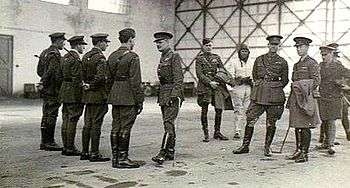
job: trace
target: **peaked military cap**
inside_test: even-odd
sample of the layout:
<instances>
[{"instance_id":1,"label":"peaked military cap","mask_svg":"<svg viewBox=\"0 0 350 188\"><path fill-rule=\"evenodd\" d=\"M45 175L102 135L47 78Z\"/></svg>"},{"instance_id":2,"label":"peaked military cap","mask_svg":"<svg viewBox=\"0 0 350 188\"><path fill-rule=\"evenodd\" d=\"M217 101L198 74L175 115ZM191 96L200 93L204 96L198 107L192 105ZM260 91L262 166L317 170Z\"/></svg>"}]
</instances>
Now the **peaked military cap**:
<instances>
[{"instance_id":1,"label":"peaked military cap","mask_svg":"<svg viewBox=\"0 0 350 188\"><path fill-rule=\"evenodd\" d=\"M335 50L334 54L338 57L341 57L339 55L340 51L338 50L339 44L335 43L331 43L326 46L329 46L335 48Z\"/></svg>"},{"instance_id":2,"label":"peaked military cap","mask_svg":"<svg viewBox=\"0 0 350 188\"><path fill-rule=\"evenodd\" d=\"M129 38L135 38L135 36L136 34L134 29L130 28L126 28L120 31L119 32L119 36L121 36Z\"/></svg>"},{"instance_id":3,"label":"peaked military cap","mask_svg":"<svg viewBox=\"0 0 350 188\"><path fill-rule=\"evenodd\" d=\"M208 43L212 42L212 39L208 38L203 38L202 43L204 45L208 44Z\"/></svg>"},{"instance_id":4,"label":"peaked military cap","mask_svg":"<svg viewBox=\"0 0 350 188\"><path fill-rule=\"evenodd\" d=\"M93 41L101 41L110 42L107 38L109 35L105 33L99 33L89 36L91 37Z\"/></svg>"},{"instance_id":5,"label":"peaked military cap","mask_svg":"<svg viewBox=\"0 0 350 188\"><path fill-rule=\"evenodd\" d=\"M173 38L173 34L172 34L168 32L158 32L154 33L154 38L155 38L154 42L161 41L159 40L169 39Z\"/></svg>"},{"instance_id":6,"label":"peaked military cap","mask_svg":"<svg viewBox=\"0 0 350 188\"><path fill-rule=\"evenodd\" d=\"M81 44L82 45L87 45L87 44L84 40L84 36L75 36L71 37L71 38L67 40L71 45Z\"/></svg>"},{"instance_id":7,"label":"peaked military cap","mask_svg":"<svg viewBox=\"0 0 350 188\"><path fill-rule=\"evenodd\" d=\"M320 46L319 48L321 51L322 53L322 51L327 52L332 52L336 51L336 48L333 47L328 45L322 45L324 46Z\"/></svg>"},{"instance_id":8,"label":"peaked military cap","mask_svg":"<svg viewBox=\"0 0 350 188\"><path fill-rule=\"evenodd\" d=\"M67 40L65 37L65 33L61 32L56 32L58 33L53 33L48 36L52 39L60 39Z\"/></svg>"},{"instance_id":9,"label":"peaked military cap","mask_svg":"<svg viewBox=\"0 0 350 188\"><path fill-rule=\"evenodd\" d=\"M266 40L270 41L269 42L269 44L280 44L280 41L283 37L279 35L271 35L267 37L266 36Z\"/></svg>"},{"instance_id":10,"label":"peaked military cap","mask_svg":"<svg viewBox=\"0 0 350 188\"><path fill-rule=\"evenodd\" d=\"M312 40L308 38L304 37L295 37L293 40L297 43L293 46L309 45L311 42L312 44Z\"/></svg>"}]
</instances>

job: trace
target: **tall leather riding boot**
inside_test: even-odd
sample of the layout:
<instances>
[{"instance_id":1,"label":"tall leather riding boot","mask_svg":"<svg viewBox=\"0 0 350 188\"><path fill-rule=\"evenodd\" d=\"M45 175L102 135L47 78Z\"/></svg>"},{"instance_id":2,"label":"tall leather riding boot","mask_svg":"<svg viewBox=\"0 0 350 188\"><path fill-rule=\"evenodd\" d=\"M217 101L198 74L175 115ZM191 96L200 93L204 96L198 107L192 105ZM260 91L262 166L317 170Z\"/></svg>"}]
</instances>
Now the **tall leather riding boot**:
<instances>
[{"instance_id":1,"label":"tall leather riding boot","mask_svg":"<svg viewBox=\"0 0 350 188\"><path fill-rule=\"evenodd\" d=\"M48 123L50 122L44 122L47 123L41 130L42 130L42 142L46 142L40 145L40 150L51 151L62 151L62 147L59 146L54 140L54 126L50 125Z\"/></svg>"},{"instance_id":2,"label":"tall leather riding boot","mask_svg":"<svg viewBox=\"0 0 350 188\"><path fill-rule=\"evenodd\" d=\"M92 130L90 135L91 139L91 149L89 161L92 162L105 162L110 160L110 158L102 156L99 151L100 139L100 130L95 130L97 129L93 130Z\"/></svg>"},{"instance_id":3,"label":"tall leather riding boot","mask_svg":"<svg viewBox=\"0 0 350 188\"><path fill-rule=\"evenodd\" d=\"M64 117L62 117L63 121L62 119L61 134L63 146L62 153L64 155L68 146L67 145L67 117L62 116Z\"/></svg>"},{"instance_id":4,"label":"tall leather riding boot","mask_svg":"<svg viewBox=\"0 0 350 188\"><path fill-rule=\"evenodd\" d=\"M80 160L89 160L90 156L89 152L90 140L90 133L91 129L89 128L83 128L82 133L82 151Z\"/></svg>"},{"instance_id":5,"label":"tall leather riding boot","mask_svg":"<svg viewBox=\"0 0 350 188\"><path fill-rule=\"evenodd\" d=\"M117 168L118 162L118 134L116 133L111 133L110 138L112 153L112 166L113 168Z\"/></svg>"},{"instance_id":6,"label":"tall leather riding boot","mask_svg":"<svg viewBox=\"0 0 350 188\"><path fill-rule=\"evenodd\" d=\"M301 153L295 160L296 163L300 163L307 162L308 160L308 153L310 145L311 139L311 130L307 128L303 128L302 130L301 128Z\"/></svg>"},{"instance_id":7,"label":"tall leather riding boot","mask_svg":"<svg viewBox=\"0 0 350 188\"><path fill-rule=\"evenodd\" d=\"M165 146L166 150L165 160L174 160L175 148L174 150L175 146L176 140L174 136L169 136L167 139L166 148Z\"/></svg>"},{"instance_id":8,"label":"tall leather riding boot","mask_svg":"<svg viewBox=\"0 0 350 188\"><path fill-rule=\"evenodd\" d=\"M324 143L325 131L325 123L321 123L320 129L320 133L318 142L320 143Z\"/></svg>"},{"instance_id":9,"label":"tall leather riding boot","mask_svg":"<svg viewBox=\"0 0 350 188\"><path fill-rule=\"evenodd\" d=\"M66 144L66 148L64 154L64 155L71 156L80 156L81 154L81 152L76 148L74 142L75 144L76 126L75 122L69 122L67 123Z\"/></svg>"},{"instance_id":10,"label":"tall leather riding boot","mask_svg":"<svg viewBox=\"0 0 350 188\"><path fill-rule=\"evenodd\" d=\"M130 139L130 135L127 135L124 137L119 136L118 154L118 162L116 166L116 168L138 168L141 166L137 163L136 163L128 158L129 145Z\"/></svg>"},{"instance_id":11,"label":"tall leather riding boot","mask_svg":"<svg viewBox=\"0 0 350 188\"><path fill-rule=\"evenodd\" d=\"M244 136L242 146L235 150L233 150L234 155L235 154L238 154L249 153L249 146L253 135L254 129L254 127L253 126L249 126L250 123L248 121L246 127L245 125L245 129Z\"/></svg>"},{"instance_id":12,"label":"tall leather riding boot","mask_svg":"<svg viewBox=\"0 0 350 188\"><path fill-rule=\"evenodd\" d=\"M48 145L47 131L46 127L41 127L41 139L40 150L45 150L46 146L47 143Z\"/></svg>"},{"instance_id":13,"label":"tall leather riding boot","mask_svg":"<svg viewBox=\"0 0 350 188\"><path fill-rule=\"evenodd\" d=\"M302 151L301 150L301 130L299 128L295 128L295 132L296 144L296 149L292 155L288 156L287 155L287 160L294 160L298 158Z\"/></svg>"},{"instance_id":14,"label":"tall leather riding boot","mask_svg":"<svg viewBox=\"0 0 350 188\"><path fill-rule=\"evenodd\" d=\"M265 140L264 155L268 157L273 156L271 155L271 151L270 147L274 137L276 128L274 125L269 125L271 126L267 126L267 128Z\"/></svg>"},{"instance_id":15,"label":"tall leather riding boot","mask_svg":"<svg viewBox=\"0 0 350 188\"><path fill-rule=\"evenodd\" d=\"M204 142L209 142L209 138L208 125L208 117L207 119L208 106L204 107L202 107L201 112L201 122L202 128L204 135L203 143Z\"/></svg>"},{"instance_id":16,"label":"tall leather riding boot","mask_svg":"<svg viewBox=\"0 0 350 188\"><path fill-rule=\"evenodd\" d=\"M222 110L220 109L215 109L215 121L214 130L215 128L214 135L214 139L224 140L228 140L229 139L220 132L220 131L222 116Z\"/></svg>"},{"instance_id":17,"label":"tall leather riding boot","mask_svg":"<svg viewBox=\"0 0 350 188\"><path fill-rule=\"evenodd\" d=\"M332 120L328 122L327 132L328 137L327 142L328 151L327 152L331 155L335 154L334 145L334 144L336 133L335 120Z\"/></svg>"}]
</instances>

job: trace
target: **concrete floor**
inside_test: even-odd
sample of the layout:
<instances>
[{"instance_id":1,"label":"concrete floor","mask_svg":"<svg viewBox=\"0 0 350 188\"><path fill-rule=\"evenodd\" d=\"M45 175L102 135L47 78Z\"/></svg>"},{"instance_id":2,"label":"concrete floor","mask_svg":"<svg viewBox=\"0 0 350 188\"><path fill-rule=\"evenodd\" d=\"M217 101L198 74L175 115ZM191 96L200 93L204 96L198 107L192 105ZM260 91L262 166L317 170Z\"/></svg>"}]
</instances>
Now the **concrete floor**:
<instances>
[{"instance_id":1,"label":"concrete floor","mask_svg":"<svg viewBox=\"0 0 350 188\"><path fill-rule=\"evenodd\" d=\"M329 156L325 153L311 150L308 163L300 164L285 160L285 156L294 151L294 131L290 132L282 154L275 154L272 158L263 157L263 144L265 135L264 116L257 124L249 154L233 155L232 150L241 145L241 141L233 140L232 121L233 112L228 111L224 113L222 132L230 137L230 141L217 141L211 138L210 143L203 143L199 117L200 109L196 104L194 98L186 100L179 115L177 134L176 159L175 163L168 162L161 166L155 165L150 159L158 152L163 132L160 110L156 103L154 98L148 98L145 103L144 111L138 118L132 132L130 158L136 160L144 161L145 165L138 169L112 169L111 162L101 163L92 163L85 161L80 161L78 157L71 157L63 156L58 152L38 151L40 140L41 100L9 99L0 99L0 187L81 187L85 188L94 187L285 187L350 187L350 143L346 141L343 129L338 125L337 140L342 144L336 147L337 153L333 156ZM110 156L111 152L109 140L109 134L111 127L111 117L110 112L106 115L103 127L100 150L104 154ZM277 133L272 146L274 150L278 150L288 127L288 111L286 110L283 117L278 123ZM81 148L81 133L83 122L79 121L76 142L77 147ZM61 143L60 134L61 118L59 118L56 130L56 142ZM314 130L311 149L317 144L318 130ZM209 118L211 126L213 125L213 109L211 109Z\"/></svg>"}]
</instances>

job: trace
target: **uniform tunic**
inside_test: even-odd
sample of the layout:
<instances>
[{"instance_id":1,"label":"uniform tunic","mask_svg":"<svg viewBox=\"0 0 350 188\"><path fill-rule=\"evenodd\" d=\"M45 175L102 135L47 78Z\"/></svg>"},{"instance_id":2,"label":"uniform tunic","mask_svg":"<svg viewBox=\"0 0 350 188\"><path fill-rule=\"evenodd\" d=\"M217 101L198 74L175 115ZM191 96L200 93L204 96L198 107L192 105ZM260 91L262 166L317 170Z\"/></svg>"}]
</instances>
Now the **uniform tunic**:
<instances>
[{"instance_id":1,"label":"uniform tunic","mask_svg":"<svg viewBox=\"0 0 350 188\"><path fill-rule=\"evenodd\" d=\"M287 106L289 106L290 117L289 118L289 123L290 127L295 128L315 128L320 122L319 112L316 99L313 98L313 92L319 86L321 78L320 75L320 69L318 63L314 59L309 56L306 56L298 61L298 63L294 64L293 68L292 79L293 82L302 81L311 81L311 91L308 96L309 97L307 102L314 104L314 112L311 116L306 113L298 104L296 94L292 86L291 94L288 101Z\"/></svg>"},{"instance_id":2,"label":"uniform tunic","mask_svg":"<svg viewBox=\"0 0 350 188\"><path fill-rule=\"evenodd\" d=\"M219 80L215 78L215 76L220 68L227 72L220 58L217 54L209 53L200 53L196 58L196 73L198 80L197 90L198 98L197 102L199 106L202 106L211 103L217 109L223 109L232 110L233 108L230 95L227 89L226 84ZM213 81L219 82L219 86L215 89L211 88L210 83Z\"/></svg>"},{"instance_id":3,"label":"uniform tunic","mask_svg":"<svg viewBox=\"0 0 350 188\"><path fill-rule=\"evenodd\" d=\"M183 63L181 58L179 54L175 53L170 49L163 51L158 66L157 72L160 83L160 87L158 99L158 102L161 108L163 123L165 131L169 136L167 140L166 148L170 149L174 149L175 145L176 136L175 129L175 121L177 117L179 110L179 105L183 99L183 75L181 65Z\"/></svg>"},{"instance_id":4,"label":"uniform tunic","mask_svg":"<svg viewBox=\"0 0 350 188\"><path fill-rule=\"evenodd\" d=\"M45 66L43 74L40 81L43 85L43 89L40 91L40 95L43 99L43 104L42 108L43 114L42 116L41 127L43 134L47 135L47 140L43 142L49 143L54 142L54 135L55 129L58 113L59 108L61 105L59 101L59 91L62 83L61 64L62 58L58 48L51 45L50 47L42 52L40 56L45 62Z\"/></svg>"},{"instance_id":5,"label":"uniform tunic","mask_svg":"<svg viewBox=\"0 0 350 188\"><path fill-rule=\"evenodd\" d=\"M137 113L136 105L141 103L142 104L144 100L144 95L142 89L142 83L140 65L140 60L138 55L134 52L129 50L125 47L120 47L109 56L107 66L108 72L111 72L110 77L113 81L113 85L110 93L108 99L108 103L113 105L112 114L113 118L112 127L112 133L117 133L124 132L129 135L132 127L136 119Z\"/></svg>"},{"instance_id":6,"label":"uniform tunic","mask_svg":"<svg viewBox=\"0 0 350 188\"><path fill-rule=\"evenodd\" d=\"M341 118L341 108L342 102L341 100L342 96L341 85L336 82L344 78L350 78L350 70L346 68L338 61L335 61L330 63L321 62L320 66L321 70L321 78L320 89L319 87L321 97L318 101L320 113L321 120L335 120Z\"/></svg>"},{"instance_id":7,"label":"uniform tunic","mask_svg":"<svg viewBox=\"0 0 350 188\"><path fill-rule=\"evenodd\" d=\"M268 53L257 57L254 63L253 70L253 78L254 84L252 89L251 98L251 102L248 108L247 113L247 120L251 121L256 119L266 111L267 113L267 120L274 122L281 118L284 110L285 95L283 89L287 84L289 80L288 77L288 65L285 59L276 54Z\"/></svg>"}]
</instances>

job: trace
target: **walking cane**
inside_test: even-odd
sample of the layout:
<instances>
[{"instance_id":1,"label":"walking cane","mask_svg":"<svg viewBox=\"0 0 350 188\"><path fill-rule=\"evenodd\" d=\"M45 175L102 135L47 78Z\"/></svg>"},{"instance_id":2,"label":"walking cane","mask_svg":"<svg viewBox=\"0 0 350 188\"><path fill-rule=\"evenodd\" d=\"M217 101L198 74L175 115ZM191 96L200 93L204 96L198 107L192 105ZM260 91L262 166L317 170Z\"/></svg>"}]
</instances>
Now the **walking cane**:
<instances>
[{"instance_id":1,"label":"walking cane","mask_svg":"<svg viewBox=\"0 0 350 188\"><path fill-rule=\"evenodd\" d=\"M272 153L277 153L281 154L285 143L290 130L290 126L289 126L286 133L283 141L281 147L279 151L272 151Z\"/></svg>"}]
</instances>

